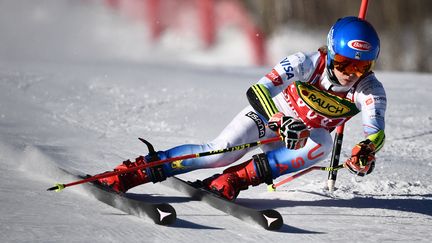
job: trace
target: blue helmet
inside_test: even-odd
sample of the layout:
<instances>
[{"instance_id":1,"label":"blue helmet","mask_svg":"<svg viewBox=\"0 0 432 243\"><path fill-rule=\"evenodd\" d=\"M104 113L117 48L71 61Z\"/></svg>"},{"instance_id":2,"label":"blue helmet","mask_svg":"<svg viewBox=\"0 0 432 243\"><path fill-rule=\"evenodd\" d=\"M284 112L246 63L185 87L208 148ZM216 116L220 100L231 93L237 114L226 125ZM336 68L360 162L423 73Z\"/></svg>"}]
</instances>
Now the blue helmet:
<instances>
[{"instance_id":1,"label":"blue helmet","mask_svg":"<svg viewBox=\"0 0 432 243\"><path fill-rule=\"evenodd\" d=\"M328 34L327 39L328 52L327 57L327 69L332 74L331 70L333 67L333 60L336 54L352 59L361 60L370 60L375 61L378 57L380 49L380 40L373 26L368 22L357 17L351 16L339 19L331 28Z\"/></svg>"}]
</instances>

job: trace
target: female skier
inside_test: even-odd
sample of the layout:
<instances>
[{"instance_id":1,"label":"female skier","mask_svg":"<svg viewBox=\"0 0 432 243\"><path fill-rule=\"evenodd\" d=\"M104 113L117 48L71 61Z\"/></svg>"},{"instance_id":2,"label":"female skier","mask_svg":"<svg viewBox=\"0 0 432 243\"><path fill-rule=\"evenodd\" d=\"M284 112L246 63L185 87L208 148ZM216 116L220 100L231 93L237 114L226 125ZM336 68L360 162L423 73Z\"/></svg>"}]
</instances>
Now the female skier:
<instances>
[{"instance_id":1,"label":"female skier","mask_svg":"<svg viewBox=\"0 0 432 243\"><path fill-rule=\"evenodd\" d=\"M383 87L372 71L380 50L380 40L372 25L365 20L355 17L346 17L338 20L331 28L327 37L327 46L310 53L299 52L285 58L255 84L247 90L247 97L250 105L242 110L226 127L217 138L208 143L199 145L186 144L164 151L157 152L157 156L140 156L135 162L125 161L113 170L123 170L156 160L220 149L276 136L282 137L280 142L260 146L264 153L257 154L245 162L231 167L218 174L204 180L204 186L230 200L234 200L241 190L264 183L271 184L272 180L284 174L295 172L311 166L327 157L331 150L333 144L330 132L357 114L361 112L365 137L352 149L352 155L345 163L345 167L361 177L372 172L375 162L375 153L382 148L384 141L386 95ZM110 186L115 190L124 192L133 187L150 181L154 183L164 180L168 177L198 169L221 167L232 164L244 156L250 150L246 149L233 152L174 162L155 167L101 179L101 183Z\"/></svg>"}]
</instances>

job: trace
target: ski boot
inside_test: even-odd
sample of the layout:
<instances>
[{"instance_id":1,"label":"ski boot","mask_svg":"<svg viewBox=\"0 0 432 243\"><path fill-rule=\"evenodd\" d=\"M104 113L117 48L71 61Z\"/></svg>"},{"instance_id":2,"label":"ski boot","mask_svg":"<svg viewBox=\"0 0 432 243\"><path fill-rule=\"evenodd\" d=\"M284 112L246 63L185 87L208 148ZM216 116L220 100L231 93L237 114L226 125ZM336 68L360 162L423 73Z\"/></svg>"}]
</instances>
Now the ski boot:
<instances>
[{"instance_id":1,"label":"ski boot","mask_svg":"<svg viewBox=\"0 0 432 243\"><path fill-rule=\"evenodd\" d=\"M204 180L203 181L204 186L208 189L225 198L232 201L236 199L238 195L241 190L245 190L250 186L248 185L256 186L264 182L267 184L272 184L272 177L271 170L266 156L263 152L262 154L254 155L251 160L245 162L235 166L233 166L223 171L223 174L217 174L211 177Z\"/></svg>"},{"instance_id":2,"label":"ski boot","mask_svg":"<svg viewBox=\"0 0 432 243\"><path fill-rule=\"evenodd\" d=\"M166 176L162 165L158 166L136 170L131 172L112 176L104 178L97 180L100 184L107 186L118 192L125 192L130 189L136 186L150 182L150 181L154 183L166 180ZM152 145L144 139L140 138L141 141L147 145L149 153L146 157L140 156L134 160L136 162L132 162L129 160L125 161L121 164L115 167L114 171L119 171L126 170L131 168L136 167L156 161L160 159L157 153L154 149Z\"/></svg>"},{"instance_id":3,"label":"ski boot","mask_svg":"<svg viewBox=\"0 0 432 243\"><path fill-rule=\"evenodd\" d=\"M102 185L107 186L118 192L125 192L129 189L140 184L143 184L149 181L147 174L144 171L138 170L133 172L112 176L96 180ZM115 167L113 171L120 171L124 170L141 165L143 160L139 156L134 164L129 160L125 161L121 164Z\"/></svg>"}]
</instances>

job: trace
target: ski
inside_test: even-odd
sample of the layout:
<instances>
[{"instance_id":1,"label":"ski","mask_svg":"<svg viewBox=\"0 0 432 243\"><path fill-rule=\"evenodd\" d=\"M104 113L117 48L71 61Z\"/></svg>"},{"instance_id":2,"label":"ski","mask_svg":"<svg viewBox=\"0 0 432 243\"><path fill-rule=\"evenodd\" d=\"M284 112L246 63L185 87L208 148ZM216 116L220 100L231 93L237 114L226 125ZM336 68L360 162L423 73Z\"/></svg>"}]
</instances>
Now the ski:
<instances>
[{"instance_id":1,"label":"ski","mask_svg":"<svg viewBox=\"0 0 432 243\"><path fill-rule=\"evenodd\" d=\"M188 195L193 198L207 203L214 208L233 216L243 221L256 225L258 225L267 230L271 230L275 231L281 228L283 224L283 219L279 212L273 209L261 210L248 207L229 201L217 195L198 186L201 183L194 183L188 182L176 177L171 177L166 180L165 184Z\"/></svg>"},{"instance_id":2,"label":"ski","mask_svg":"<svg viewBox=\"0 0 432 243\"><path fill-rule=\"evenodd\" d=\"M108 187L94 182L84 184L84 188L92 194L97 200L120 210L128 214L136 216L143 218L147 217L153 220L154 223L160 225L168 225L173 224L176 220L176 212L174 208L169 204L165 203L151 203L139 200L134 199L130 197L129 198L127 193L120 193L115 191ZM68 169L64 169L60 169L78 179L83 179L89 176L79 171Z\"/></svg>"}]
</instances>

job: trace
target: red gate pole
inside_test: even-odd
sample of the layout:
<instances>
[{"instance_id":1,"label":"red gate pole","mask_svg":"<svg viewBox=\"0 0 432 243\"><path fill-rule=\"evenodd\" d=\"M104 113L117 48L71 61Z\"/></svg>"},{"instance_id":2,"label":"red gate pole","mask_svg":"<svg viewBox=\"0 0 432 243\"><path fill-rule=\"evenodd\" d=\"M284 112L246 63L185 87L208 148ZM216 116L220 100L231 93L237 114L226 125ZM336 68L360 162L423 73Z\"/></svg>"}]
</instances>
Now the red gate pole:
<instances>
[{"instance_id":1,"label":"red gate pole","mask_svg":"<svg viewBox=\"0 0 432 243\"><path fill-rule=\"evenodd\" d=\"M330 162L330 167L337 167L339 164L340 154L342 146L343 138L344 124L339 126L336 129L332 154ZM337 170L333 170L335 171L329 171L328 179L327 183L328 189L330 192L334 191L335 184L337 175ZM367 12L368 4L368 0L362 0L359 12L359 16L357 16L361 19L365 19L366 14Z\"/></svg>"},{"instance_id":2,"label":"red gate pole","mask_svg":"<svg viewBox=\"0 0 432 243\"><path fill-rule=\"evenodd\" d=\"M357 16L361 19L365 19L367 11L368 5L368 0L362 0L362 2L360 7L359 16Z\"/></svg>"},{"instance_id":3,"label":"red gate pole","mask_svg":"<svg viewBox=\"0 0 432 243\"><path fill-rule=\"evenodd\" d=\"M196 0L197 6L198 4L198 9L201 28L201 37L204 43L206 48L210 47L214 44L215 40L216 32L215 9L215 0Z\"/></svg>"}]
</instances>

